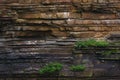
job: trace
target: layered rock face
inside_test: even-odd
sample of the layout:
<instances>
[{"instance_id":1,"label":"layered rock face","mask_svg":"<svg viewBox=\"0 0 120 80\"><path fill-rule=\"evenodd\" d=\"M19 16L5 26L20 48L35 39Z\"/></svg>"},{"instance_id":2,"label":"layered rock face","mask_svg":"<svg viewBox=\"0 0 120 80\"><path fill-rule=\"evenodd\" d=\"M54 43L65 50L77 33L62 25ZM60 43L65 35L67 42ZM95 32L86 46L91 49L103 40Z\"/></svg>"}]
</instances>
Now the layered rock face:
<instances>
[{"instance_id":1,"label":"layered rock face","mask_svg":"<svg viewBox=\"0 0 120 80\"><path fill-rule=\"evenodd\" d=\"M90 38L103 38L112 34L113 35L109 38L112 40L113 39L117 40L120 39L120 34L119 36L120 28L120 1L118 0L1 0L0 3L0 76L4 75L6 78L6 76L15 77L17 76L23 78L26 74L30 77L31 75L39 77L38 71L45 65L49 63L49 62L53 62L55 61L60 62L64 64L63 67L62 72L61 70L60 75L67 77L72 76L77 76L69 69L71 65L84 63L87 67L86 71L82 73L82 75L76 77L93 77L108 76L111 80L111 76L119 78L119 72L120 74L119 65L119 58L117 61L111 58L116 58L116 56L119 57L119 51L118 54L114 56L114 54L110 59L106 59L109 61L101 61L97 59L93 52L86 54L80 52L77 54L72 51L74 47L74 42L78 41L79 39ZM114 48L120 49L119 44L115 46L111 47ZM109 75L109 70L111 70L111 72ZM17 80L21 80L23 79L19 79ZM118 79L114 79L112 80L116 80Z\"/></svg>"},{"instance_id":2,"label":"layered rock face","mask_svg":"<svg viewBox=\"0 0 120 80\"><path fill-rule=\"evenodd\" d=\"M1 1L1 8L4 9L6 9L6 15L8 16L12 16L13 19L14 17L14 23L10 24L13 26L3 27L2 30L6 35L10 35L14 37L22 37L27 36L25 37L37 36L42 37L47 36L47 38L62 38L60 37L69 38L88 38L92 37L97 38L104 37L115 32L115 33L119 33L120 29L119 26L120 22L119 20L120 14L119 16L120 7L119 0L26 0L8 0L10 1L3 0L5 1ZM2 10L1 11L1 16L2 14ZM11 13L7 13L10 12L11 10ZM3 2L4 4L4 5L2 4ZM5 12L4 10L4 12L3 15Z\"/></svg>"}]
</instances>

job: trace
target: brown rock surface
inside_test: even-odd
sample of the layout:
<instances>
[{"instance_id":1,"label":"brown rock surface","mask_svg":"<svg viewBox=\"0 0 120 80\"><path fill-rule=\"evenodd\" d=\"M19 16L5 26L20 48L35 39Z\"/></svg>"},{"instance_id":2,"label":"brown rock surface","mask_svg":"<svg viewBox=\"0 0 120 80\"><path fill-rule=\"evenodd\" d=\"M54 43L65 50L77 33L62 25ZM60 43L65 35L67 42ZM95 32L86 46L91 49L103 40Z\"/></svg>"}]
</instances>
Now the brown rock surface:
<instances>
[{"instance_id":1,"label":"brown rock surface","mask_svg":"<svg viewBox=\"0 0 120 80\"><path fill-rule=\"evenodd\" d=\"M14 34L14 35L19 36L15 34L17 33L15 32L19 33L19 31L26 34L25 30L26 31L43 31L51 31L52 35L56 37L67 37L69 38L72 34L75 38L88 37L96 37L96 34L102 35L97 37L103 37L110 34L108 33L114 31L120 32L119 26L120 22L119 18L120 16L120 9L119 0L43 0L19 0L11 0L7 1L1 1L1 8L4 8L4 10L1 9L1 13L2 17L14 17L14 19L17 19L10 25L14 25L13 26L9 28L7 27L3 27L3 31L7 31L8 32L13 30ZM6 3L7 4L2 4L2 3ZM33 34L31 33L35 34L33 32L30 33ZM102 34L105 33L107 34ZM4 12L4 16L3 14Z\"/></svg>"},{"instance_id":2,"label":"brown rock surface","mask_svg":"<svg viewBox=\"0 0 120 80\"><path fill-rule=\"evenodd\" d=\"M94 51L95 51L97 47L93 51L94 47L90 48L89 49L85 48L81 51L73 49L74 45L73 47L74 42L84 38L97 38L101 40L102 39L108 35L110 35L107 37L113 40L118 40L119 42L120 36L119 38L120 28L120 0L0 0L0 56L0 74L5 74L4 79L0 79L1 80L17 80L15 79L11 79L18 76L20 80L49 80L47 79L35 79L30 77L36 77L34 73L38 73L38 70L42 68L42 67L50 62L58 62L56 61L63 63L63 68L61 72L60 76L70 76L83 77L83 79L81 80L84 80L84 77L96 77L97 75L97 79L92 79L93 80L98 80L99 75L100 76L110 76L105 79L106 80L111 80L111 76L113 76L117 76L120 77L119 61L116 61L116 58L120 57L117 50L117 55L111 54L114 56L110 56L110 60L106 61L107 60L102 60L97 59L98 55L94 55L99 51L95 52ZM82 72L76 73L72 72L69 67L73 65L74 64L85 64L86 68L86 70ZM119 50L120 49L119 44L115 43L118 45L114 46L110 46L111 50L115 49ZM26 76L27 76L32 79L21 79ZM104 48L100 49L102 47L98 48L103 52L104 52ZM6 76L10 76L11 78L10 79L7 79ZM22 77L20 75L16 76L18 73L22 74ZM37 74L37 78L40 77L40 74ZM105 50L109 50L110 49L106 49L104 46ZM77 80L75 79L71 78L73 79L71 80ZM102 80L101 77L99 80ZM55 80L59 80L57 79L52 79ZM4 38L5 36L5 39L1 39ZM106 59L108 59L107 56ZM28 73L30 74L25 74ZM5 75L8 74L10 75ZM116 54L116 50L115 51Z\"/></svg>"}]
</instances>

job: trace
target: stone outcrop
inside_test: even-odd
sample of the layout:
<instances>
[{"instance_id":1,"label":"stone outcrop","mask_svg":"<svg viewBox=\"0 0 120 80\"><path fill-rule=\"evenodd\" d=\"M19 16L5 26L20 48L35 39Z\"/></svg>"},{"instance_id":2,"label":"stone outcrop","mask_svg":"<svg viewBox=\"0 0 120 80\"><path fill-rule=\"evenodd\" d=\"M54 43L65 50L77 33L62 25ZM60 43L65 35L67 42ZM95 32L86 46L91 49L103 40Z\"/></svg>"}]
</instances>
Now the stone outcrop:
<instances>
[{"instance_id":1,"label":"stone outcrop","mask_svg":"<svg viewBox=\"0 0 120 80\"><path fill-rule=\"evenodd\" d=\"M44 36L48 36L48 38L58 38L62 37L67 38L88 38L92 37L97 38L105 37L107 35L114 33L114 32L119 33L120 30L119 25L120 24L119 17L120 17L119 13L120 9L120 4L119 6L120 1L118 0L113 0L115 1L109 0L34 0L19 0L21 1L15 0L11 0L9 1L5 1L1 2L1 5L0 5L2 9L4 8L5 10L1 10L1 16L10 17L14 18L15 19L13 24L10 25L13 27L3 27L2 31L5 32L6 35L10 35L16 37L20 37L29 36L27 37L34 36L39 36L36 34L41 33L39 34L44 34ZM2 4L3 2L4 4L4 5ZM9 12L13 11L12 12L12 13ZM48 33L49 35L46 34Z\"/></svg>"},{"instance_id":2,"label":"stone outcrop","mask_svg":"<svg viewBox=\"0 0 120 80\"><path fill-rule=\"evenodd\" d=\"M111 76L117 78L112 80L117 80L118 77L119 79L119 60L112 63L111 62L110 60L104 62L100 61L95 57L94 53L90 54L78 53L80 54L75 55L72 53L74 42L80 40L78 39L91 38L107 38L114 41L118 40L119 42L120 36L120 1L118 0L1 0L0 3L0 37L1 35L0 42L0 76L10 76L15 77L20 75L21 78L26 75L28 77L32 75L34 78L37 74L39 78L38 70L46 64L50 62L58 61L64 64L63 69L60 73L60 76L64 76L67 77L72 76L76 76L73 72L69 70L70 66L74 64L74 62L78 64L82 62L87 66L87 70L80 75L79 77L86 77L88 78L105 76L102 74L105 73L108 77L106 78L112 78L108 76ZM110 75L108 71L105 70L110 70L111 68L112 69L111 74ZM112 70L115 74L115 75L112 74ZM117 70L117 73L114 71ZM119 50L119 46L117 46L118 48ZM99 65L103 65L99 67ZM95 80L94 78L91 80Z\"/></svg>"}]
</instances>

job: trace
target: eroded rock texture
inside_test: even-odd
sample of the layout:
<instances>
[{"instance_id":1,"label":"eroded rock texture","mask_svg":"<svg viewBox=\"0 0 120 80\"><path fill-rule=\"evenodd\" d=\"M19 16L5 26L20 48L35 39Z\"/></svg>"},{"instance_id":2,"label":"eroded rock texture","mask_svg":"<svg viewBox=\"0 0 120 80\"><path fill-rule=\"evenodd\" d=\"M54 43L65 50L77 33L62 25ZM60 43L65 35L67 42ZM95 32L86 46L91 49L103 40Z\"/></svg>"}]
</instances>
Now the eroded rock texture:
<instances>
[{"instance_id":1,"label":"eroded rock texture","mask_svg":"<svg viewBox=\"0 0 120 80\"><path fill-rule=\"evenodd\" d=\"M119 25L120 24L119 17L120 17L119 13L120 7L119 0L10 0L8 1L5 0L1 1L1 16L14 18L14 23L11 24L11 25L3 27L2 30L6 35L9 35L13 37L21 37L28 36L26 37L37 36L41 37L48 36L45 38L58 38L62 37L67 38L88 38L92 37L97 38L103 37L107 35L116 32L114 33L119 33L120 30ZM42 35L38 35L38 33L40 34L44 34Z\"/></svg>"},{"instance_id":2,"label":"eroded rock texture","mask_svg":"<svg viewBox=\"0 0 120 80\"><path fill-rule=\"evenodd\" d=\"M17 75L22 74L22 79L24 75L25 74L29 74L29 76L36 74L39 76L38 71L38 70L46 64L50 62L58 61L64 64L63 69L60 74L63 76L75 76L75 74L69 70L70 66L74 64L74 62L80 63L78 62L82 61L87 66L87 70L80 75L83 77L94 77L92 76L98 77L103 76L104 73L108 76L112 76L117 79L112 79L115 80L119 79L119 72L120 74L119 65L119 60L116 62L111 63L111 61L105 61L99 62L101 61L97 60L93 52L92 55L88 54L79 53L78 55L73 55L72 51L74 42L78 40L77 38L81 39L82 38L103 38L107 36L108 35L112 34L111 40L115 39L116 40L120 39L120 34L119 36L120 28L120 1L118 0L0 0L0 55L0 74L4 75L6 78L6 76L10 76L15 77L14 75L19 74ZM112 72L108 75L109 71L110 69L111 71ZM118 47L119 50L119 44L117 47ZM116 72L115 70L117 70L117 74ZM107 78L111 79L111 77ZM96 79L91 79L94 80Z\"/></svg>"}]
</instances>

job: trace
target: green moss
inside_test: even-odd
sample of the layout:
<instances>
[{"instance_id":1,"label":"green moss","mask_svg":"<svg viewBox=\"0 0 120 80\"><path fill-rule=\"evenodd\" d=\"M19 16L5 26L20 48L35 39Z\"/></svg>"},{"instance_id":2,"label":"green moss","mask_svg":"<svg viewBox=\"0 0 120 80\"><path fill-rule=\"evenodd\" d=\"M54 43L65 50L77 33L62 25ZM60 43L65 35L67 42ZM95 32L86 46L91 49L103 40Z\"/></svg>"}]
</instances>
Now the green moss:
<instances>
[{"instance_id":1,"label":"green moss","mask_svg":"<svg viewBox=\"0 0 120 80\"><path fill-rule=\"evenodd\" d=\"M51 74L57 72L59 72L62 68L63 65L62 64L57 62L52 62L54 63L49 63L49 64L45 66L41 69L39 71L40 74Z\"/></svg>"},{"instance_id":2,"label":"green moss","mask_svg":"<svg viewBox=\"0 0 120 80\"><path fill-rule=\"evenodd\" d=\"M75 66L71 66L70 69L72 71L83 71L87 68L83 65L73 65Z\"/></svg>"},{"instance_id":3,"label":"green moss","mask_svg":"<svg viewBox=\"0 0 120 80\"><path fill-rule=\"evenodd\" d=\"M109 46L109 43L106 41L98 41L94 39L88 39L90 40L81 41L77 41L75 44L75 48L81 48L94 47L104 47Z\"/></svg>"}]
</instances>

